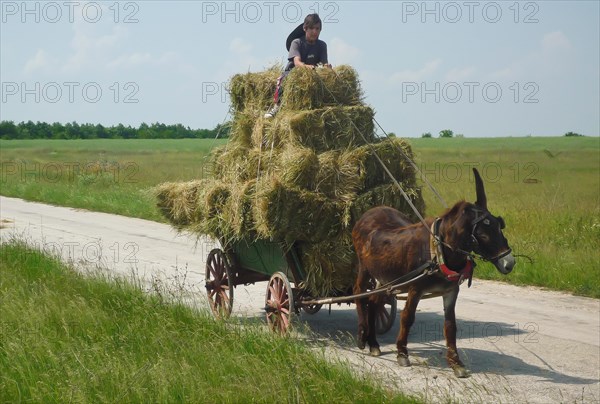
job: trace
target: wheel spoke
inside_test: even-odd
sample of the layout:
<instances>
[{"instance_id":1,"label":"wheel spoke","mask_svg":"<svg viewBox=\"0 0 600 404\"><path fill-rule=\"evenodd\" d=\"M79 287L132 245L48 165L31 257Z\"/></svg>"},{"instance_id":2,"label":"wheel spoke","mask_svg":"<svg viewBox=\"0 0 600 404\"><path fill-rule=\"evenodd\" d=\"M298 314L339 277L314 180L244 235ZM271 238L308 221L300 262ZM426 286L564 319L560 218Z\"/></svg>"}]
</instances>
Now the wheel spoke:
<instances>
[{"instance_id":1,"label":"wheel spoke","mask_svg":"<svg viewBox=\"0 0 600 404\"><path fill-rule=\"evenodd\" d=\"M285 331L289 326L289 317L287 315L283 315L281 316L282 324L282 331Z\"/></svg>"},{"instance_id":2,"label":"wheel spoke","mask_svg":"<svg viewBox=\"0 0 600 404\"><path fill-rule=\"evenodd\" d=\"M384 306L380 313L380 321L385 324L389 319L390 313L388 313Z\"/></svg>"}]
</instances>

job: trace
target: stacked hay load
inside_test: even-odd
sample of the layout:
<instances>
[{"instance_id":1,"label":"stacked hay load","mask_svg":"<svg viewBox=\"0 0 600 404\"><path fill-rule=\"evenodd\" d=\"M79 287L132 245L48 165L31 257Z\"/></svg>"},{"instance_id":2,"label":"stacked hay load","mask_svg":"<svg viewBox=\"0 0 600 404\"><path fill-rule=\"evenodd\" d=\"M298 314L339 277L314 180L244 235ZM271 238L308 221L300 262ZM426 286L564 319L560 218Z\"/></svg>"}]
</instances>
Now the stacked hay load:
<instances>
[{"instance_id":1,"label":"stacked hay load","mask_svg":"<svg viewBox=\"0 0 600 404\"><path fill-rule=\"evenodd\" d=\"M281 243L285 248L296 247L305 274L304 285L311 294L320 296L349 292L355 278L355 254L352 247L351 232L354 224L363 213L374 206L387 205L413 216L412 211L375 156L379 156L402 186L420 211L425 207L412 167L404 156L412 157L411 147L402 139L378 139L375 134L372 109L363 103L358 77L350 66L341 66L334 69L294 69L286 79L281 111L273 118L268 120L262 116L271 104L279 71L275 69L233 76L230 83L231 100L234 113L230 140L226 146L212 151L211 178L183 183L167 183L157 187L158 206L175 227L181 230L213 236L225 244L233 241L267 239Z\"/></svg>"}]
</instances>

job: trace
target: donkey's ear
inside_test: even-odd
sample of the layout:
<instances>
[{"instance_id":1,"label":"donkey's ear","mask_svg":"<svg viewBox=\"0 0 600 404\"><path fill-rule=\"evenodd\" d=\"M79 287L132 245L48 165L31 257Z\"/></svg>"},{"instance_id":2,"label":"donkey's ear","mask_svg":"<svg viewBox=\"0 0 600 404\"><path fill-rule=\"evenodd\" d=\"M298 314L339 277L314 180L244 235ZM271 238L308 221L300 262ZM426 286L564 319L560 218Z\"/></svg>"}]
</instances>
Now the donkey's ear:
<instances>
[{"instance_id":1,"label":"donkey's ear","mask_svg":"<svg viewBox=\"0 0 600 404\"><path fill-rule=\"evenodd\" d=\"M473 167L473 172L475 177L476 189L476 194L477 198L475 204L482 209L487 210L487 201L484 188L483 182L481 177L477 169Z\"/></svg>"}]
</instances>

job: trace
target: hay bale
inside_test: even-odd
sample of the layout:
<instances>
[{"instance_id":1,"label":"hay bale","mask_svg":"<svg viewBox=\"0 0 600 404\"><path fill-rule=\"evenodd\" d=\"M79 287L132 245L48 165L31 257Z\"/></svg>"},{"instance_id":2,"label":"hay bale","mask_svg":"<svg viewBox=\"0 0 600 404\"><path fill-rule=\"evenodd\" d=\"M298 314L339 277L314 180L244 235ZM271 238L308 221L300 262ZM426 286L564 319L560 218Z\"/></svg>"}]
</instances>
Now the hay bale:
<instances>
[{"instance_id":1,"label":"hay bale","mask_svg":"<svg viewBox=\"0 0 600 404\"><path fill-rule=\"evenodd\" d=\"M319 160L316 153L312 149L301 147L295 147L291 146L284 149L279 155L278 170L278 177L282 183L286 186L296 187L308 190L314 190L316 176L319 169Z\"/></svg>"},{"instance_id":2,"label":"hay bale","mask_svg":"<svg viewBox=\"0 0 600 404\"><path fill-rule=\"evenodd\" d=\"M238 186L232 187L230 191L231 193L223 213L225 220L230 223L233 237L235 240L246 239L256 239L256 234L253 215L253 203L255 199L256 189L256 180L250 180Z\"/></svg>"},{"instance_id":3,"label":"hay bale","mask_svg":"<svg viewBox=\"0 0 600 404\"><path fill-rule=\"evenodd\" d=\"M371 189L359 195L352 201L346 205L346 211L344 215L344 222L345 226L351 229L359 218L368 210L374 207L383 205L392 207L407 215L412 221L419 220L395 184L386 184ZM421 194L421 189L417 187L411 187L405 183L399 183L420 213L424 212L425 204Z\"/></svg>"},{"instance_id":4,"label":"hay bale","mask_svg":"<svg viewBox=\"0 0 600 404\"><path fill-rule=\"evenodd\" d=\"M192 181L176 183L163 183L154 188L153 191L157 200L157 206L161 212L169 221L173 226L180 230L195 222L204 220L206 216L206 207L204 203L204 198L207 187L211 181L205 179Z\"/></svg>"},{"instance_id":5,"label":"hay bale","mask_svg":"<svg viewBox=\"0 0 600 404\"><path fill-rule=\"evenodd\" d=\"M277 79L281 74L282 70L281 66L273 66L267 70L262 72L240 74L234 75L230 80L228 88L232 106L235 112L243 111L248 108L263 111L267 110L273 103L273 98L276 86Z\"/></svg>"},{"instance_id":6,"label":"hay bale","mask_svg":"<svg viewBox=\"0 0 600 404\"><path fill-rule=\"evenodd\" d=\"M311 148L319 153L336 149L349 148L364 145L375 140L373 120L374 112L371 107L363 106L340 107L336 106L304 111L291 111L282 109L272 121L264 124L264 132L259 134L253 133L253 146L258 147L261 143L271 145L276 148L290 144Z\"/></svg>"},{"instance_id":7,"label":"hay bale","mask_svg":"<svg viewBox=\"0 0 600 404\"><path fill-rule=\"evenodd\" d=\"M316 243L336 236L341 231L341 218L344 211L341 205L319 194L296 188L286 186L275 179L257 183L257 195L253 208L253 214L258 235L263 238L285 242L290 245L296 241L306 241Z\"/></svg>"},{"instance_id":8,"label":"hay bale","mask_svg":"<svg viewBox=\"0 0 600 404\"><path fill-rule=\"evenodd\" d=\"M315 180L315 190L331 198L342 201L348 202L352 200L362 187L360 172L360 167L354 159L346 158L350 151L343 151L336 150L322 153L318 155L319 167Z\"/></svg>"},{"instance_id":9,"label":"hay bale","mask_svg":"<svg viewBox=\"0 0 600 404\"><path fill-rule=\"evenodd\" d=\"M234 185L272 174L276 168L277 155L270 150L263 150L255 148L249 149L234 143L231 143L226 146L214 151L211 155L211 173L214 178L226 183Z\"/></svg>"},{"instance_id":10,"label":"hay bale","mask_svg":"<svg viewBox=\"0 0 600 404\"><path fill-rule=\"evenodd\" d=\"M239 146L248 148L252 146L252 137L255 130L255 124L258 118L263 116L264 112L254 108L247 108L242 111L235 112L233 116L230 137L230 142L231 142Z\"/></svg>"},{"instance_id":11,"label":"hay bale","mask_svg":"<svg viewBox=\"0 0 600 404\"><path fill-rule=\"evenodd\" d=\"M225 213L228 202L231 195L231 191L229 186L223 183L215 181L211 181L206 188L206 193L204 199L204 203L206 207L206 214L203 220L191 225L189 230L201 234L207 234L220 240L232 238L233 230L230 222Z\"/></svg>"},{"instance_id":12,"label":"hay bale","mask_svg":"<svg viewBox=\"0 0 600 404\"><path fill-rule=\"evenodd\" d=\"M386 139L386 140L352 149L330 151L319 155L319 170L316 177L316 191L321 192L329 197L345 201L351 200L357 194L383 184L389 184L391 180L375 156L377 154L397 180L404 182L411 188L416 185L414 168L406 161L405 155L412 157L412 152L408 143L401 139Z\"/></svg>"},{"instance_id":13,"label":"hay bale","mask_svg":"<svg viewBox=\"0 0 600 404\"><path fill-rule=\"evenodd\" d=\"M407 161L406 157L413 158L412 150L409 144L405 140L397 138L392 138L362 146L352 150L347 150L340 155L339 165L344 166L355 167L357 171L356 174L360 183L359 191L362 192L383 184L391 183L392 181L388 174L384 169L376 156L380 158L397 181L405 183L407 187L412 188L416 186L415 171L411 164Z\"/></svg>"},{"instance_id":14,"label":"hay bale","mask_svg":"<svg viewBox=\"0 0 600 404\"><path fill-rule=\"evenodd\" d=\"M320 243L298 243L300 259L305 276L304 283L310 294L315 297L328 296L336 292L347 293L351 288L356 277L356 257L353 246L351 234L348 230L333 238Z\"/></svg>"},{"instance_id":15,"label":"hay bale","mask_svg":"<svg viewBox=\"0 0 600 404\"><path fill-rule=\"evenodd\" d=\"M332 106L345 106L360 105L362 101L362 92L356 71L348 65L342 65L331 69L327 68L309 69L300 68L292 70L283 83L284 91L281 104L288 110L307 110Z\"/></svg>"}]
</instances>

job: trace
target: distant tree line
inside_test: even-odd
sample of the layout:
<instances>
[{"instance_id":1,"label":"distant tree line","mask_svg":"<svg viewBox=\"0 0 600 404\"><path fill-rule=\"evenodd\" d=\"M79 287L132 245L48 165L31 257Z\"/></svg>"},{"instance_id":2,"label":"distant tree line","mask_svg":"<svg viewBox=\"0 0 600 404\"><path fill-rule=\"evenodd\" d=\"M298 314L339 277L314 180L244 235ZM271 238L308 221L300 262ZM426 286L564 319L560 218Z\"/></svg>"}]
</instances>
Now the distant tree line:
<instances>
[{"instance_id":1,"label":"distant tree line","mask_svg":"<svg viewBox=\"0 0 600 404\"><path fill-rule=\"evenodd\" d=\"M229 136L230 124L218 125L213 129L191 129L180 124L168 125L161 123L154 123L150 125L143 123L137 128L120 124L116 126L106 127L100 124L79 124L75 122L63 124L56 122L51 124L44 122L21 122L16 124L12 121L0 121L0 139L129 139L172 139L195 138L216 138L218 133L219 138L225 138Z\"/></svg>"}]
</instances>

